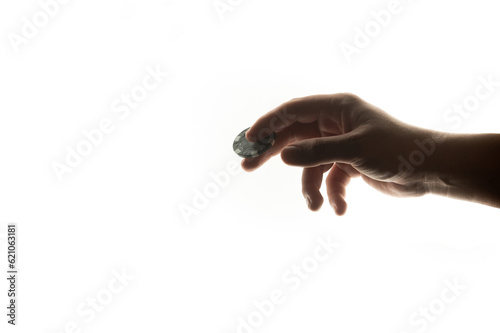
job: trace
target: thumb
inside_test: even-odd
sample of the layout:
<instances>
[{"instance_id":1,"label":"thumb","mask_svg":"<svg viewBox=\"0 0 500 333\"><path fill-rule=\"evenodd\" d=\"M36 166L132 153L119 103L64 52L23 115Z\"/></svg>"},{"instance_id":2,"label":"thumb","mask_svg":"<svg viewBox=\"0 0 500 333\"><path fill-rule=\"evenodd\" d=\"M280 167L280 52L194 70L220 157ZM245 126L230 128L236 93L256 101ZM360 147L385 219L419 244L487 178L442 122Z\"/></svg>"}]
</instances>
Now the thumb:
<instances>
[{"instance_id":1,"label":"thumb","mask_svg":"<svg viewBox=\"0 0 500 333\"><path fill-rule=\"evenodd\" d=\"M304 140L296 142L284 148L281 153L282 160L287 164L295 166L308 167L312 167L335 162L352 163L357 156L352 137L349 133L335 136L322 137Z\"/></svg>"}]
</instances>

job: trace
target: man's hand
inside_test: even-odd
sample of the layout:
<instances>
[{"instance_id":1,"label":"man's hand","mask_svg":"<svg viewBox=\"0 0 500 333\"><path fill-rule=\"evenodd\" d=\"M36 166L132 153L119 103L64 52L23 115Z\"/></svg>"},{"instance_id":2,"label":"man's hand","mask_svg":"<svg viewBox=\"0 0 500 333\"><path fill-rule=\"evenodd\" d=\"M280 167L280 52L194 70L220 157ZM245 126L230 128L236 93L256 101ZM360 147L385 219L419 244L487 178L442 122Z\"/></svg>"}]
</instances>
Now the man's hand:
<instances>
[{"instance_id":1,"label":"man's hand","mask_svg":"<svg viewBox=\"0 0 500 333\"><path fill-rule=\"evenodd\" d=\"M302 191L310 210L319 210L324 200L319 190L323 179L323 173L329 171L326 181L327 192L330 204L338 215L343 215L347 207L345 199L347 185L352 177L360 176L371 186L384 193L395 196L418 196L430 192L465 198L454 188L453 179L446 164L460 161L454 144L448 141L456 140L456 136L420 128L403 123L353 94L342 93L330 95L318 95L295 99L285 103L261 117L246 133L248 141L254 141L276 131L276 142L267 152L256 158L242 160L242 168L247 171L253 171L262 165L273 156L281 153L282 160L289 165L303 167ZM447 141L445 146L438 144L432 155L410 172L404 172L401 167L401 157L406 158L418 148L415 144L416 140L428 142L438 138L440 142ZM448 162L433 155L443 154L451 159ZM500 158L495 160L500 167ZM500 142L496 136L496 144Z\"/></svg>"}]
</instances>

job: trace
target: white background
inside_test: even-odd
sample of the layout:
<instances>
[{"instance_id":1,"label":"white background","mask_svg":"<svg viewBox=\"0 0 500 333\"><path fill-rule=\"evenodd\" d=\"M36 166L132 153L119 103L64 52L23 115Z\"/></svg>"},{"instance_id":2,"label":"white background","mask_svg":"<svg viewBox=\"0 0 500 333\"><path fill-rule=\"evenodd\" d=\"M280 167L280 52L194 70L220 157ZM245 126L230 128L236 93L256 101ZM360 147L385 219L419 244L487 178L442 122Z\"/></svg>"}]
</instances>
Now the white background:
<instances>
[{"instance_id":1,"label":"white background","mask_svg":"<svg viewBox=\"0 0 500 333\"><path fill-rule=\"evenodd\" d=\"M196 192L212 181L210 174L226 170L226 164L241 161L232 151L233 137L267 111L292 98L320 93L353 92L404 121L423 127L440 128L446 110L473 94L481 76L500 81L499 14L492 1L400 1L401 11L348 63L340 48L342 42L353 44L356 26L362 29L373 19L370 12L385 9L390 1L287 1L242 0L220 18L211 0L69 1L31 38L16 49L7 36L21 35L25 17L30 20L42 8L36 0L1 1L0 88L0 231L2 270L6 270L5 225L18 222L19 241L18 332L64 332L67 324L75 321L78 332L237 332L238 317L246 318L255 310L254 301L265 300L273 289L291 290L281 277L292 266L311 256L317 244L316 237L330 237L341 242L339 249L277 307L253 332L418 332L409 322L410 315L439 297L447 279L456 279L468 288L424 329L428 332L499 331L500 292L499 209L433 196L401 200L378 193L358 178L348 187L348 214L338 218L327 204L318 213L308 211L300 187L301 170L284 165L278 156L253 174L240 171L188 223L178 209L192 203ZM81 131L95 129L103 118L112 119L116 128L60 182L51 165L54 161L65 163L67 145L74 148L84 137ZM168 78L122 121L112 109L113 102L142 82L148 66L170 72ZM453 130L459 132L499 132L500 86L495 92ZM89 323L76 309L106 289L116 269L134 277ZM6 330L7 285L2 277L0 296L2 333Z\"/></svg>"}]
</instances>

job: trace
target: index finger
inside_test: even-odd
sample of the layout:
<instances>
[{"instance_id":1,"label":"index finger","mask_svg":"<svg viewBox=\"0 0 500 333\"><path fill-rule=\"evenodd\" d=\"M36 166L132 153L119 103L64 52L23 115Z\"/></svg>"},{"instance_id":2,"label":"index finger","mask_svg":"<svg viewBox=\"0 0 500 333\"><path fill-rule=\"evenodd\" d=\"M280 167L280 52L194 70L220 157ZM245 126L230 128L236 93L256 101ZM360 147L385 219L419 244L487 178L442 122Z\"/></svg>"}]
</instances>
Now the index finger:
<instances>
[{"instance_id":1,"label":"index finger","mask_svg":"<svg viewBox=\"0 0 500 333\"><path fill-rule=\"evenodd\" d=\"M336 111L340 117L340 102L344 94L330 94L328 95L315 95L294 99L283 104L272 110L261 117L254 123L246 133L246 137L249 141L254 142L258 140L262 141L274 132L280 131L290 126L295 123L311 123L317 121L321 114L325 111L331 112L335 116Z\"/></svg>"}]
</instances>

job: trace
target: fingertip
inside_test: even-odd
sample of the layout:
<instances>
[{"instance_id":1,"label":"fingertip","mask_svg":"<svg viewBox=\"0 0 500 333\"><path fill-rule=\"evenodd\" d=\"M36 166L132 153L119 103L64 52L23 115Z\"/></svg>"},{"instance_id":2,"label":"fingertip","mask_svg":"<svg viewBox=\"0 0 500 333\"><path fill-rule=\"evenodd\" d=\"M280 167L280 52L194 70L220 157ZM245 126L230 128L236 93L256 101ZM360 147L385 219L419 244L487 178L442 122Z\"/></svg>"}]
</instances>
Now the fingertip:
<instances>
[{"instance_id":1,"label":"fingertip","mask_svg":"<svg viewBox=\"0 0 500 333\"><path fill-rule=\"evenodd\" d=\"M318 198L315 198L313 201L310 196L306 195L305 197L306 203L308 207L311 211L318 211L321 207L323 203L323 199L322 197Z\"/></svg>"},{"instance_id":2,"label":"fingertip","mask_svg":"<svg viewBox=\"0 0 500 333\"><path fill-rule=\"evenodd\" d=\"M344 208L340 209L339 209L336 211L335 212L337 216L341 216L345 215L347 209L346 208L348 207L344 206Z\"/></svg>"},{"instance_id":3,"label":"fingertip","mask_svg":"<svg viewBox=\"0 0 500 333\"><path fill-rule=\"evenodd\" d=\"M337 216L343 216L346 212L347 208L347 204L345 200L339 198L339 199L332 202L330 204L334 210Z\"/></svg>"},{"instance_id":4,"label":"fingertip","mask_svg":"<svg viewBox=\"0 0 500 333\"><path fill-rule=\"evenodd\" d=\"M253 171L255 169L249 161L248 159L243 159L241 162L241 166L244 171L249 172Z\"/></svg>"},{"instance_id":5,"label":"fingertip","mask_svg":"<svg viewBox=\"0 0 500 333\"><path fill-rule=\"evenodd\" d=\"M318 196L320 197L315 198L315 200L311 200L311 202L308 207L312 211L317 211L320 209L322 205L324 200L322 196Z\"/></svg>"},{"instance_id":6,"label":"fingertip","mask_svg":"<svg viewBox=\"0 0 500 333\"><path fill-rule=\"evenodd\" d=\"M246 171L249 172L253 171L257 169L263 164L267 161L268 157L262 157L266 155L262 155L255 158L244 158L241 163L242 168Z\"/></svg>"},{"instance_id":7,"label":"fingertip","mask_svg":"<svg viewBox=\"0 0 500 333\"><path fill-rule=\"evenodd\" d=\"M289 165L293 165L296 156L298 151L298 148L295 146L286 146L281 152L281 158L284 163Z\"/></svg>"}]
</instances>

